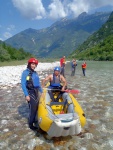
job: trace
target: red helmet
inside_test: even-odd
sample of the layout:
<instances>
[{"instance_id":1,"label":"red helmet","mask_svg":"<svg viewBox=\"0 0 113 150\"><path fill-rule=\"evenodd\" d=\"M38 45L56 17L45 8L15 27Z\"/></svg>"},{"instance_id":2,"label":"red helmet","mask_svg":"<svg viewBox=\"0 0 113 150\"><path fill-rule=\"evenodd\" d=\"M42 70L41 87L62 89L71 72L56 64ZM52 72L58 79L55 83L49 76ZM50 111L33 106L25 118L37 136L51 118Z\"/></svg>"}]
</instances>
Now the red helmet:
<instances>
[{"instance_id":1,"label":"red helmet","mask_svg":"<svg viewBox=\"0 0 113 150\"><path fill-rule=\"evenodd\" d=\"M30 58L28 61L28 63L33 63L37 65L38 65L38 60L34 58Z\"/></svg>"}]
</instances>

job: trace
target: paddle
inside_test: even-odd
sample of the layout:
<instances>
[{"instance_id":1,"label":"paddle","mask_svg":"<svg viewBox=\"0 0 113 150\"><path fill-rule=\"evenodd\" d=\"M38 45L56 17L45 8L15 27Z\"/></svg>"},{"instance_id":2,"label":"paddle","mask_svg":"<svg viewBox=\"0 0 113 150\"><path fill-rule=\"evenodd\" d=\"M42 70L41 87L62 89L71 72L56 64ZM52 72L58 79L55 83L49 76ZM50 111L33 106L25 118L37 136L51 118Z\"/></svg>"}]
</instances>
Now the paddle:
<instances>
[{"instance_id":1,"label":"paddle","mask_svg":"<svg viewBox=\"0 0 113 150\"><path fill-rule=\"evenodd\" d=\"M70 90L67 89L63 91L68 93L75 94L79 94L81 92L78 90L73 90L75 89ZM51 89L45 88L44 89L51 90L62 91L59 89Z\"/></svg>"},{"instance_id":2,"label":"paddle","mask_svg":"<svg viewBox=\"0 0 113 150\"><path fill-rule=\"evenodd\" d=\"M76 90L72 89L74 90L70 90L66 89L68 90L63 90L68 93L77 94L81 92L78 90Z\"/></svg>"}]
</instances>

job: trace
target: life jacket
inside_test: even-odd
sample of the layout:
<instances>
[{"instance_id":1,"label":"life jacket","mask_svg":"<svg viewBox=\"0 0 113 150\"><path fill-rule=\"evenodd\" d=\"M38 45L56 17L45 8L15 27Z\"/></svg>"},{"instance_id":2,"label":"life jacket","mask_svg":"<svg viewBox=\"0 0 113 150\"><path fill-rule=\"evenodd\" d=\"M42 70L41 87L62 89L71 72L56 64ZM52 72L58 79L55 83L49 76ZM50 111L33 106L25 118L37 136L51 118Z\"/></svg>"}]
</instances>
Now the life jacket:
<instances>
[{"instance_id":1,"label":"life jacket","mask_svg":"<svg viewBox=\"0 0 113 150\"><path fill-rule=\"evenodd\" d=\"M61 88L62 87L60 83L61 82L60 79L60 74L57 78L53 73L53 79L54 80L50 81L50 86L54 88L54 87L57 88Z\"/></svg>"},{"instance_id":2,"label":"life jacket","mask_svg":"<svg viewBox=\"0 0 113 150\"><path fill-rule=\"evenodd\" d=\"M65 58L61 58L60 61L60 65L61 67L65 67Z\"/></svg>"},{"instance_id":3,"label":"life jacket","mask_svg":"<svg viewBox=\"0 0 113 150\"><path fill-rule=\"evenodd\" d=\"M82 68L84 68L85 69L87 65L86 64L82 64Z\"/></svg>"},{"instance_id":4,"label":"life jacket","mask_svg":"<svg viewBox=\"0 0 113 150\"><path fill-rule=\"evenodd\" d=\"M63 62L63 58L61 58L60 61L60 65L62 68Z\"/></svg>"},{"instance_id":5,"label":"life jacket","mask_svg":"<svg viewBox=\"0 0 113 150\"><path fill-rule=\"evenodd\" d=\"M33 90L39 87L39 80L38 76L35 71L33 73L31 70L26 78L26 86L28 90Z\"/></svg>"}]
</instances>

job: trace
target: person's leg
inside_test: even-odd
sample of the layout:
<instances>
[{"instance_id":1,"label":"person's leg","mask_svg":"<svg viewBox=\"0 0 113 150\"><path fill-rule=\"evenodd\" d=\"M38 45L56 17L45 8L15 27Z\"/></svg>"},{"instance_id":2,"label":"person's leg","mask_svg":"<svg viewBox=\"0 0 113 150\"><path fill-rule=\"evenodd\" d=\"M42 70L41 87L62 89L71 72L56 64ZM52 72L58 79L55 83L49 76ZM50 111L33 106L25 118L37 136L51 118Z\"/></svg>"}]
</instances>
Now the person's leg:
<instances>
[{"instance_id":1,"label":"person's leg","mask_svg":"<svg viewBox=\"0 0 113 150\"><path fill-rule=\"evenodd\" d=\"M61 68L61 73L59 73L65 77L64 74L64 67Z\"/></svg>"},{"instance_id":2,"label":"person's leg","mask_svg":"<svg viewBox=\"0 0 113 150\"><path fill-rule=\"evenodd\" d=\"M29 107L29 125L30 129L35 129L37 128L33 126L33 123L35 123L35 118L37 113L38 105L38 101L36 96L34 92L30 92L30 96Z\"/></svg>"},{"instance_id":3,"label":"person's leg","mask_svg":"<svg viewBox=\"0 0 113 150\"><path fill-rule=\"evenodd\" d=\"M60 92L55 100L55 102L58 102L59 100L62 96L62 92Z\"/></svg>"},{"instance_id":4,"label":"person's leg","mask_svg":"<svg viewBox=\"0 0 113 150\"><path fill-rule=\"evenodd\" d=\"M84 68L82 68L83 76L84 74Z\"/></svg>"},{"instance_id":5,"label":"person's leg","mask_svg":"<svg viewBox=\"0 0 113 150\"><path fill-rule=\"evenodd\" d=\"M68 113L73 113L74 110L73 104L72 104L72 101L68 93L65 92L65 93L62 94L62 97L65 104L64 104L65 105L64 108L66 107L66 105L68 105ZM68 104L69 104L69 105Z\"/></svg>"},{"instance_id":6,"label":"person's leg","mask_svg":"<svg viewBox=\"0 0 113 150\"><path fill-rule=\"evenodd\" d=\"M48 92L52 101L55 101L53 93L49 88Z\"/></svg>"},{"instance_id":7,"label":"person's leg","mask_svg":"<svg viewBox=\"0 0 113 150\"><path fill-rule=\"evenodd\" d=\"M61 67L61 71L60 74L63 75L63 67Z\"/></svg>"},{"instance_id":8,"label":"person's leg","mask_svg":"<svg viewBox=\"0 0 113 150\"><path fill-rule=\"evenodd\" d=\"M85 75L86 69L84 69L84 77Z\"/></svg>"},{"instance_id":9,"label":"person's leg","mask_svg":"<svg viewBox=\"0 0 113 150\"><path fill-rule=\"evenodd\" d=\"M71 76L73 76L73 67L72 69Z\"/></svg>"},{"instance_id":10,"label":"person's leg","mask_svg":"<svg viewBox=\"0 0 113 150\"><path fill-rule=\"evenodd\" d=\"M85 77L85 69L83 67L83 74Z\"/></svg>"},{"instance_id":11,"label":"person's leg","mask_svg":"<svg viewBox=\"0 0 113 150\"><path fill-rule=\"evenodd\" d=\"M65 67L63 67L63 75L65 79Z\"/></svg>"},{"instance_id":12,"label":"person's leg","mask_svg":"<svg viewBox=\"0 0 113 150\"><path fill-rule=\"evenodd\" d=\"M74 66L73 75L74 77L75 74L75 68Z\"/></svg>"}]
</instances>

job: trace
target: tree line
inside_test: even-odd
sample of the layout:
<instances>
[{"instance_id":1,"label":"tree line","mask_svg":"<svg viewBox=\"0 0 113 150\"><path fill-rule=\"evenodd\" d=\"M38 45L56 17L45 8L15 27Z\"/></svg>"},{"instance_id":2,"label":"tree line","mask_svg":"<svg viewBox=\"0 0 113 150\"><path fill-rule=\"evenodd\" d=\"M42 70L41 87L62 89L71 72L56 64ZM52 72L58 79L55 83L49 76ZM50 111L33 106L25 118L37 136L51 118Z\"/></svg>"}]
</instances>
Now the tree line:
<instances>
[{"instance_id":1,"label":"tree line","mask_svg":"<svg viewBox=\"0 0 113 150\"><path fill-rule=\"evenodd\" d=\"M32 57L32 54L29 53L24 51L23 48L21 48L17 50L18 49L11 47L9 44L8 46L5 42L1 42L0 40L0 60L1 62L15 60L23 60L27 58Z\"/></svg>"},{"instance_id":2,"label":"tree line","mask_svg":"<svg viewBox=\"0 0 113 150\"><path fill-rule=\"evenodd\" d=\"M106 38L106 39L95 46L87 49L85 51L81 51L80 53L80 51L76 51L76 54L74 56L75 57L80 60L89 60L104 61L113 61L113 35L111 35ZM73 57L73 55L71 56Z\"/></svg>"}]
</instances>

